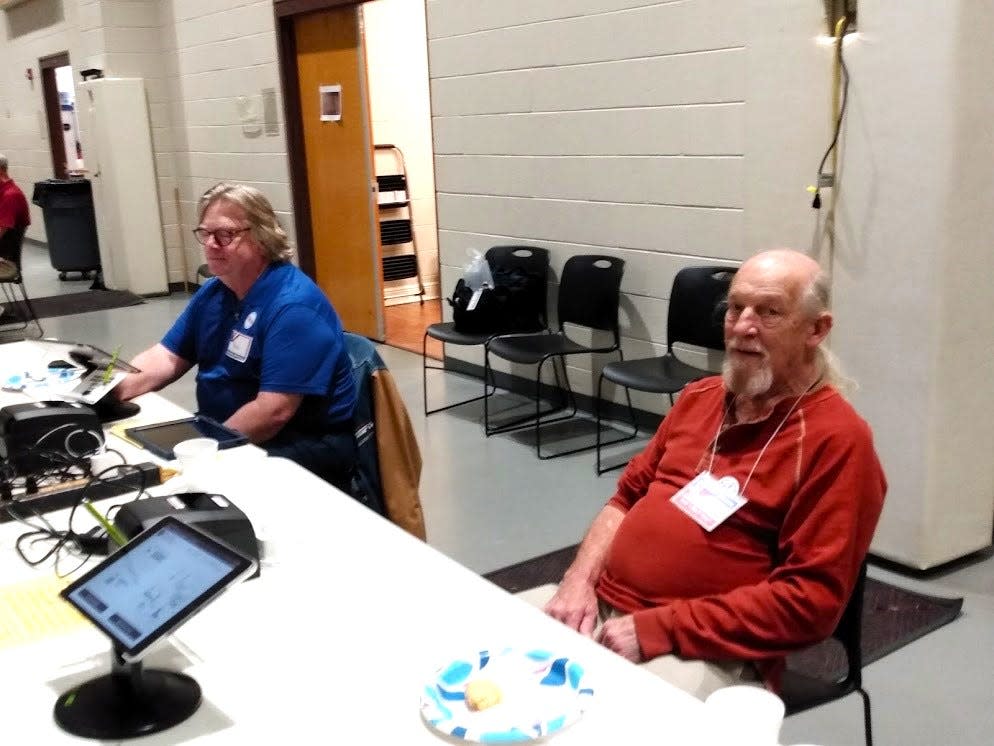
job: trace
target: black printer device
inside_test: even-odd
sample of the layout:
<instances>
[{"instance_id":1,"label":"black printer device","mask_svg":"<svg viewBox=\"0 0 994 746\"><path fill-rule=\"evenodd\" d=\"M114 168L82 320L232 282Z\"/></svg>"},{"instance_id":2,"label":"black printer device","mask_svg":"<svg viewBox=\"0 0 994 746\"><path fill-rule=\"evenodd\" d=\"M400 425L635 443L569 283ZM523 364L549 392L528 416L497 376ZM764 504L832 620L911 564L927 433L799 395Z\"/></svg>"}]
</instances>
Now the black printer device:
<instances>
[{"instance_id":1,"label":"black printer device","mask_svg":"<svg viewBox=\"0 0 994 746\"><path fill-rule=\"evenodd\" d=\"M258 567L259 553L256 537L250 521L244 512L222 495L198 492L146 498L126 503L119 509L114 518L115 525L129 540L167 516L172 516L213 536L240 552L256 560ZM260 574L257 569L252 578Z\"/></svg>"},{"instance_id":2,"label":"black printer device","mask_svg":"<svg viewBox=\"0 0 994 746\"><path fill-rule=\"evenodd\" d=\"M9 405L0 409L0 458L9 461L19 475L28 475L63 465L55 462L59 455L67 458L80 458L97 451L103 445L103 435L101 425L93 409L77 402L65 401L44 401Z\"/></svg>"}]
</instances>

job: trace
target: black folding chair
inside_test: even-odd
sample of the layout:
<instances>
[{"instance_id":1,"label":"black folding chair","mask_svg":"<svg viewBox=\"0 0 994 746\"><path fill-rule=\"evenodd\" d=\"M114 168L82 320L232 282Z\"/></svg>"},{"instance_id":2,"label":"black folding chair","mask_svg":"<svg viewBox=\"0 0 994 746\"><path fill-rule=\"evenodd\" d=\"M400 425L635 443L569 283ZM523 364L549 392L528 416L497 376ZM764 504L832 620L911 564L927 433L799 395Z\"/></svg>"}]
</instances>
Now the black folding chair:
<instances>
[{"instance_id":1,"label":"black folding chair","mask_svg":"<svg viewBox=\"0 0 994 746\"><path fill-rule=\"evenodd\" d=\"M865 746L873 746L870 696L862 687L862 615L867 567L865 560L860 569L856 585L832 637L842 643L847 657L848 669L844 676L837 680L819 678L787 668L783 676L780 696L785 704L787 715L792 715L842 698L856 692L860 694L863 703Z\"/></svg>"},{"instance_id":2,"label":"black folding chair","mask_svg":"<svg viewBox=\"0 0 994 746\"><path fill-rule=\"evenodd\" d=\"M571 355L616 352L622 357L618 320L621 281L625 262L612 256L578 255L569 258L564 265L561 277L558 302L558 331L534 334L496 336L485 344L485 375L491 375L490 354L514 363L536 365L535 413L497 426L491 426L488 401L484 398L484 420L486 436L534 426L536 435L536 454L542 460L594 448L594 444L543 456L541 448L541 426L570 419L576 415L576 401L570 386L564 358ZM593 329L611 332L613 342L608 346L592 347L580 344L567 337L565 324L575 324ZM553 370L563 405L543 411L541 407L541 382L543 365L551 358L553 362ZM562 367L565 395L555 364L558 359ZM571 412L551 419L542 418L562 411L568 407Z\"/></svg>"},{"instance_id":3,"label":"black folding chair","mask_svg":"<svg viewBox=\"0 0 994 746\"><path fill-rule=\"evenodd\" d=\"M457 331L453 322L443 322L430 325L426 330L423 340L423 395L425 416L486 398L493 394L496 388L492 373L485 369L484 391L483 395L462 400L429 410L427 391L427 370L445 370L444 366L427 365L427 341L429 337L437 340L445 344L472 346L484 345L494 334L489 332L477 333L468 333ZM500 268L511 270L519 269L527 273L547 278L549 262L549 253L547 249L529 246L492 246L484 255L492 270ZM547 282L543 282L541 293L534 296L535 317L541 321L537 328L522 328L521 332L536 332L547 328L546 296Z\"/></svg>"},{"instance_id":4,"label":"black folding chair","mask_svg":"<svg viewBox=\"0 0 994 746\"><path fill-rule=\"evenodd\" d=\"M736 267L699 266L682 268L675 276L669 299L667 321L667 352L659 357L613 362L604 367L599 378L595 406L597 429L596 458L596 473L600 474L625 466L624 462L608 467L602 467L602 447L611 443L600 443L600 433L603 383L605 379L624 387L633 433L611 442L615 443L635 438L640 431L631 402L629 390L668 394L671 406L674 394L693 381L712 373L679 360L674 350L674 344L682 343L714 350L724 350L723 331L724 302Z\"/></svg>"},{"instance_id":5,"label":"black folding chair","mask_svg":"<svg viewBox=\"0 0 994 746\"><path fill-rule=\"evenodd\" d=\"M24 285L21 267L23 240L26 227L8 229L0 238L0 279L6 304L0 317L0 331L25 330L33 323L37 329L37 338L43 337L44 332Z\"/></svg>"}]
</instances>

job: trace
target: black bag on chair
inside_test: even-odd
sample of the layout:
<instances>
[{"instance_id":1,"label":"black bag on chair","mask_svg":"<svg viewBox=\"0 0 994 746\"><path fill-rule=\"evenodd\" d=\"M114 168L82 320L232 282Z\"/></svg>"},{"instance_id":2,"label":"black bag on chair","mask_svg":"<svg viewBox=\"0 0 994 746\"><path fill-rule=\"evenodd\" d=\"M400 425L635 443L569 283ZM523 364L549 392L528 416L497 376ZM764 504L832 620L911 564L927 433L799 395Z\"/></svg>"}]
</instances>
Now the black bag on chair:
<instances>
[{"instance_id":1,"label":"black bag on chair","mask_svg":"<svg viewBox=\"0 0 994 746\"><path fill-rule=\"evenodd\" d=\"M497 334L517 332L535 332L544 328L544 288L545 278L516 267L512 268L499 267L492 270L494 288L484 287L474 308L469 308L474 293L461 278L458 282L452 296L447 299L453 310L453 322L457 331L471 334L488 333Z\"/></svg>"}]
</instances>

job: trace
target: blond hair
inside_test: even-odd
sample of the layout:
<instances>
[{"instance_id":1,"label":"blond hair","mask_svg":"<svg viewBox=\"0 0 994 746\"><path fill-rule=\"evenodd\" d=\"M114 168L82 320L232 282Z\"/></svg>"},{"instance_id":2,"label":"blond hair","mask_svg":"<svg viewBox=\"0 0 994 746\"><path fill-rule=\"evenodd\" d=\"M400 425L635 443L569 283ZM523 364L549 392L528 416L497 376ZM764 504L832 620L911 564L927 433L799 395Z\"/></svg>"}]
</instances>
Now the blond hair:
<instances>
[{"instance_id":1,"label":"blond hair","mask_svg":"<svg viewBox=\"0 0 994 746\"><path fill-rule=\"evenodd\" d=\"M198 222L203 220L203 216L209 207L216 202L222 200L235 205L243 210L250 225L251 232L257 243L261 246L266 257L271 261L289 261L294 254L286 234L280 225L270 202L262 192L250 186L222 182L207 190L200 199L198 206Z\"/></svg>"}]
</instances>

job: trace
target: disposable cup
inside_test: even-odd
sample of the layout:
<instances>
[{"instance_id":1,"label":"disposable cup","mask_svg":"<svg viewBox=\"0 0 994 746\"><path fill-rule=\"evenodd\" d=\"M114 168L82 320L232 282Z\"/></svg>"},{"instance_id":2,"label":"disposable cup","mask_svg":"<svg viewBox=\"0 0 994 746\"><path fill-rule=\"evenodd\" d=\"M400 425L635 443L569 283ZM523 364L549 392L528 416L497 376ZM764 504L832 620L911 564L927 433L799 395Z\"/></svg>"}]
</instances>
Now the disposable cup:
<instances>
[{"instance_id":1,"label":"disposable cup","mask_svg":"<svg viewBox=\"0 0 994 746\"><path fill-rule=\"evenodd\" d=\"M217 461L218 441L210 438L195 438L180 442L174 446L174 455L190 490L209 490L207 483L214 471Z\"/></svg>"},{"instance_id":2,"label":"disposable cup","mask_svg":"<svg viewBox=\"0 0 994 746\"><path fill-rule=\"evenodd\" d=\"M710 743L714 746L777 746L785 711L784 703L778 696L759 686L737 685L716 690L705 701L705 715L710 736Z\"/></svg>"}]
</instances>

